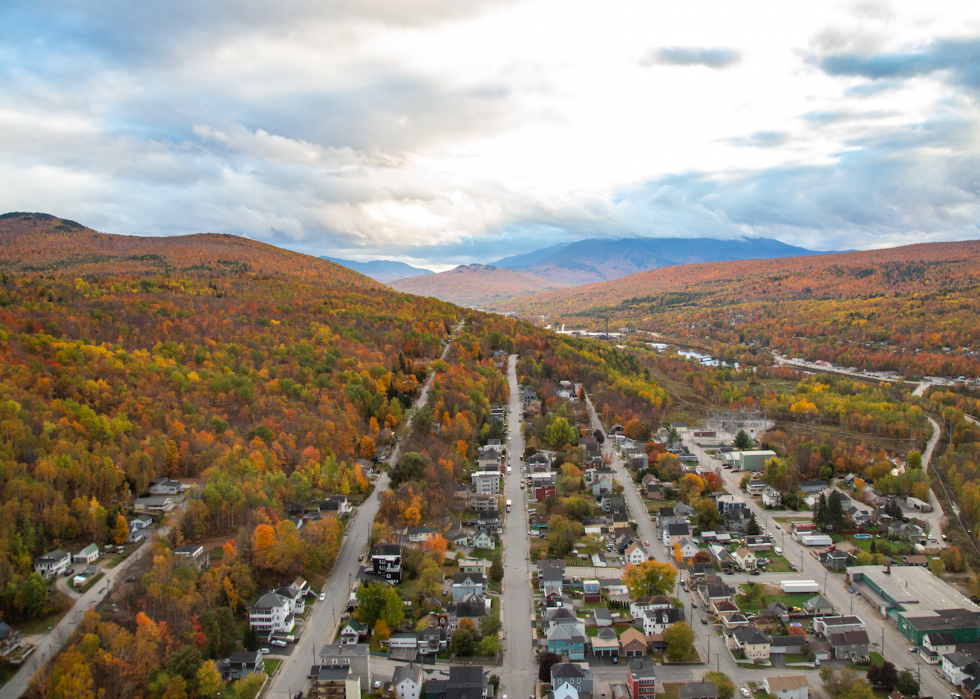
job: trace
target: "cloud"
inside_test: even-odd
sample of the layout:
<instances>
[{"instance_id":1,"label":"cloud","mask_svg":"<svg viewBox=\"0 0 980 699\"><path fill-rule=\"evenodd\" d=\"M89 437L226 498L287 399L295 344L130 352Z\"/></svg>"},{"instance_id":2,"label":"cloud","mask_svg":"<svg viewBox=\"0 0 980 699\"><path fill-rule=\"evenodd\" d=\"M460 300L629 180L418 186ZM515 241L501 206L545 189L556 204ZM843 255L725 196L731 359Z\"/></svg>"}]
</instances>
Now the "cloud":
<instances>
[{"instance_id":1,"label":"cloud","mask_svg":"<svg viewBox=\"0 0 980 699\"><path fill-rule=\"evenodd\" d=\"M750 135L728 140L733 145L746 147L765 148L772 148L782 146L788 143L792 140L792 136L788 132L782 131L761 131Z\"/></svg>"},{"instance_id":2,"label":"cloud","mask_svg":"<svg viewBox=\"0 0 980 699\"><path fill-rule=\"evenodd\" d=\"M647 56L640 60L639 65L646 67L656 65L692 66L698 65L714 69L723 69L728 68L740 62L743 54L738 50L731 48L670 47L664 47L650 52Z\"/></svg>"},{"instance_id":3,"label":"cloud","mask_svg":"<svg viewBox=\"0 0 980 699\"><path fill-rule=\"evenodd\" d=\"M852 52L836 53L824 56L816 61L819 68L830 76L861 77L877 81L899 81L926 76L942 71L948 72L950 82L975 90L980 88L980 38L958 39L945 38L933 41L921 48L901 52L868 54Z\"/></svg>"}]
</instances>

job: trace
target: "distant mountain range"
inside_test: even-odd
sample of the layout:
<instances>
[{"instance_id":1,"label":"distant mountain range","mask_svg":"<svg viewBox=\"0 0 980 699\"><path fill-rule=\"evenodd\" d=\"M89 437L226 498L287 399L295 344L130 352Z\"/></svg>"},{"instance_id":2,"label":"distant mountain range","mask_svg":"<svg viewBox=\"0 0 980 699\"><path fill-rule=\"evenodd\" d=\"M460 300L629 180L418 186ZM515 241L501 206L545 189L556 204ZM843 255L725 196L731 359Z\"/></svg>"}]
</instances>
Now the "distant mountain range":
<instances>
[{"instance_id":1,"label":"distant mountain range","mask_svg":"<svg viewBox=\"0 0 980 699\"><path fill-rule=\"evenodd\" d=\"M405 278L423 275L433 275L433 271L427 269L419 268L400 262L388 260L375 260L367 262L360 262L329 257L321 255L321 259L325 259L353 270L378 281L385 283Z\"/></svg>"},{"instance_id":2,"label":"distant mountain range","mask_svg":"<svg viewBox=\"0 0 980 699\"><path fill-rule=\"evenodd\" d=\"M612 280L629 275L668 266L706 262L793 257L823 254L767 238L751 238L724 240L705 238L629 238L625 239L589 239L567 244L561 244L524 254L504 258L491 264L572 285Z\"/></svg>"},{"instance_id":3,"label":"distant mountain range","mask_svg":"<svg viewBox=\"0 0 980 699\"><path fill-rule=\"evenodd\" d=\"M541 291L563 288L567 284L500 267L474 264L459 267L445 272L397 280L389 283L392 288L409 293L436 298L463 306L480 307L490 302L524 294L531 294Z\"/></svg>"}]
</instances>

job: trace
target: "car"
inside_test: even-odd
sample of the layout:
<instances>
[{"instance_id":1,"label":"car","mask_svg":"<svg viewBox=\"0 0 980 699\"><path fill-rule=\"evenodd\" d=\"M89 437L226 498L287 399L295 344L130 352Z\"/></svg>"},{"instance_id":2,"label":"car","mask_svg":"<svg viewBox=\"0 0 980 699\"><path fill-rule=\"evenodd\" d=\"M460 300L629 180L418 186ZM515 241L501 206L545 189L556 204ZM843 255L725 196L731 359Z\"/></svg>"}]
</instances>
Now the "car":
<instances>
[{"instance_id":1,"label":"car","mask_svg":"<svg viewBox=\"0 0 980 699\"><path fill-rule=\"evenodd\" d=\"M618 656L615 656L615 654L612 658L612 663L614 664L618 664Z\"/></svg>"},{"instance_id":2,"label":"car","mask_svg":"<svg viewBox=\"0 0 980 699\"><path fill-rule=\"evenodd\" d=\"M288 643L284 640L277 639L273 639L271 642L272 645L279 647L286 647Z\"/></svg>"},{"instance_id":3,"label":"car","mask_svg":"<svg viewBox=\"0 0 980 699\"><path fill-rule=\"evenodd\" d=\"M708 620L704 617L701 618L701 622L703 625L707 625L708 624Z\"/></svg>"},{"instance_id":4,"label":"car","mask_svg":"<svg viewBox=\"0 0 980 699\"><path fill-rule=\"evenodd\" d=\"M362 554L358 556L358 560L359 562L363 561L364 556Z\"/></svg>"},{"instance_id":5,"label":"car","mask_svg":"<svg viewBox=\"0 0 980 699\"><path fill-rule=\"evenodd\" d=\"M948 539L947 535L943 534L942 536L942 540L945 541L949 540Z\"/></svg>"},{"instance_id":6,"label":"car","mask_svg":"<svg viewBox=\"0 0 980 699\"><path fill-rule=\"evenodd\" d=\"M268 648L263 647L258 649L259 654L266 654L270 653L270 649Z\"/></svg>"},{"instance_id":7,"label":"car","mask_svg":"<svg viewBox=\"0 0 980 699\"><path fill-rule=\"evenodd\" d=\"M649 547L650 545L649 541L646 541L645 539L644 544L645 546Z\"/></svg>"},{"instance_id":8,"label":"car","mask_svg":"<svg viewBox=\"0 0 980 699\"><path fill-rule=\"evenodd\" d=\"M325 597L325 593L321 593L319 596L319 601L325 601L326 595Z\"/></svg>"},{"instance_id":9,"label":"car","mask_svg":"<svg viewBox=\"0 0 980 699\"><path fill-rule=\"evenodd\" d=\"M744 687L741 687L740 690L741 694L745 697L749 697L750 693L748 689Z\"/></svg>"},{"instance_id":10,"label":"car","mask_svg":"<svg viewBox=\"0 0 980 699\"><path fill-rule=\"evenodd\" d=\"M757 570L754 570L750 572L749 575L754 576L759 576L760 574L761 573Z\"/></svg>"},{"instance_id":11,"label":"car","mask_svg":"<svg viewBox=\"0 0 980 699\"><path fill-rule=\"evenodd\" d=\"M795 571L796 569L796 568L795 564L789 563L789 566L792 571Z\"/></svg>"},{"instance_id":12,"label":"car","mask_svg":"<svg viewBox=\"0 0 980 699\"><path fill-rule=\"evenodd\" d=\"M696 602L692 602L692 608L697 609L698 607L698 606Z\"/></svg>"},{"instance_id":13,"label":"car","mask_svg":"<svg viewBox=\"0 0 980 699\"><path fill-rule=\"evenodd\" d=\"M950 693L951 699L962 699L962 697L960 694L956 693Z\"/></svg>"},{"instance_id":14,"label":"car","mask_svg":"<svg viewBox=\"0 0 980 699\"><path fill-rule=\"evenodd\" d=\"M774 524L774 526L776 530L780 530L780 525L776 524Z\"/></svg>"},{"instance_id":15,"label":"car","mask_svg":"<svg viewBox=\"0 0 980 699\"><path fill-rule=\"evenodd\" d=\"M374 685L374 689L380 689L381 685L382 684L380 680L375 680Z\"/></svg>"},{"instance_id":16,"label":"car","mask_svg":"<svg viewBox=\"0 0 980 699\"><path fill-rule=\"evenodd\" d=\"M917 652L917 648L915 646L911 646L908 648L908 652L913 653Z\"/></svg>"},{"instance_id":17,"label":"car","mask_svg":"<svg viewBox=\"0 0 980 699\"><path fill-rule=\"evenodd\" d=\"M980 604L980 598L976 595L972 595L970 599L971 599L971 601L977 604Z\"/></svg>"}]
</instances>

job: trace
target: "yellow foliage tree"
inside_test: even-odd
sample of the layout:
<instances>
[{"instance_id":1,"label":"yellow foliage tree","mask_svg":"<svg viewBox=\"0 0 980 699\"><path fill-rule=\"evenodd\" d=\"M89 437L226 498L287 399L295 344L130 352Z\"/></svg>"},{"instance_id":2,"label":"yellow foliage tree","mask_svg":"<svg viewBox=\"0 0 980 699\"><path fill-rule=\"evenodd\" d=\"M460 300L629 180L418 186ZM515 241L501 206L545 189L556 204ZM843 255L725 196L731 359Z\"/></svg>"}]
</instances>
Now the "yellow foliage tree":
<instances>
[{"instance_id":1,"label":"yellow foliage tree","mask_svg":"<svg viewBox=\"0 0 980 699\"><path fill-rule=\"evenodd\" d=\"M388 640L390 637L390 632L384 619L380 619L375 623L374 636L375 640L380 641Z\"/></svg>"}]
</instances>

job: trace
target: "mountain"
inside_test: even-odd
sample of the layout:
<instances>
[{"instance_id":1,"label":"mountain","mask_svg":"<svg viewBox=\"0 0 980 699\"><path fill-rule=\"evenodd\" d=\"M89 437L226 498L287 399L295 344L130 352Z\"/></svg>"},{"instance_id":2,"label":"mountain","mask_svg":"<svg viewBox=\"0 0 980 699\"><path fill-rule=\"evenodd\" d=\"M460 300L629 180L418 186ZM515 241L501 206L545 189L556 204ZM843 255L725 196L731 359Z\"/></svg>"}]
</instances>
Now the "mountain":
<instances>
[{"instance_id":1,"label":"mountain","mask_svg":"<svg viewBox=\"0 0 980 699\"><path fill-rule=\"evenodd\" d=\"M980 284L980 240L953 243L931 243L876 250L762 260L749 260L703 263L651 270L612 280L494 302L491 308L530 315L545 314L567 318L608 314L612 317L635 318L682 306L716 307L727 303L841 299L899 293L940 292L945 289L970 289Z\"/></svg>"},{"instance_id":2,"label":"mountain","mask_svg":"<svg viewBox=\"0 0 980 699\"><path fill-rule=\"evenodd\" d=\"M504 258L492 264L573 285L612 280L632 274L668 266L705 262L751 259L765 259L823 254L765 238L752 238L725 240L702 238L628 238L619 240L605 239L590 239L551 247L525 254Z\"/></svg>"},{"instance_id":3,"label":"mountain","mask_svg":"<svg viewBox=\"0 0 980 699\"><path fill-rule=\"evenodd\" d=\"M13 272L67 271L73 274L155 274L175 272L201 272L214 276L243 272L298 279L337 286L380 288L378 282L336 263L233 235L208 233L165 237L130 236L99 233L76 222L42 213L14 212L0 215L0 271Z\"/></svg>"},{"instance_id":4,"label":"mountain","mask_svg":"<svg viewBox=\"0 0 980 699\"><path fill-rule=\"evenodd\" d=\"M380 282L386 283L400 279L417 276L434 274L432 270L414 267L404 263L390 260L375 260L367 262L360 262L329 257L321 255L321 259L325 259L353 270Z\"/></svg>"},{"instance_id":5,"label":"mountain","mask_svg":"<svg viewBox=\"0 0 980 699\"><path fill-rule=\"evenodd\" d=\"M430 296L459 305L479 307L493 301L523 294L529 294L545 290L561 288L564 284L532 275L499 267L475 264L459 267L445 272L403 279L392 282L390 286L397 290L423 296Z\"/></svg>"}]
</instances>

